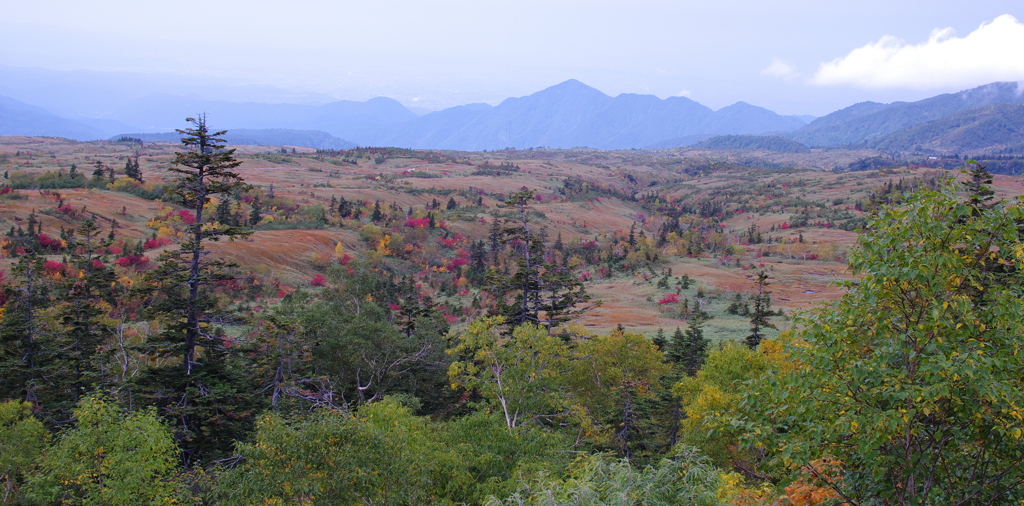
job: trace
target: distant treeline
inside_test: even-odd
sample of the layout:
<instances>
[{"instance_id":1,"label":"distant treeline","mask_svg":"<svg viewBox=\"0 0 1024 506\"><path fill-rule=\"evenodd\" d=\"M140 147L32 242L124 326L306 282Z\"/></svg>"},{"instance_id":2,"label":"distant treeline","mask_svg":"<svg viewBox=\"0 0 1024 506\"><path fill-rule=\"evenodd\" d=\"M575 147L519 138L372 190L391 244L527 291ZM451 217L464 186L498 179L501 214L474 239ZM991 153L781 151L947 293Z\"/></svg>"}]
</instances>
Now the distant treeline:
<instances>
[{"instance_id":1,"label":"distant treeline","mask_svg":"<svg viewBox=\"0 0 1024 506\"><path fill-rule=\"evenodd\" d=\"M737 150L744 149L769 151L787 153L809 153L811 148L799 142L775 136L729 135L722 135L700 142L692 147L699 149L722 150Z\"/></svg>"}]
</instances>

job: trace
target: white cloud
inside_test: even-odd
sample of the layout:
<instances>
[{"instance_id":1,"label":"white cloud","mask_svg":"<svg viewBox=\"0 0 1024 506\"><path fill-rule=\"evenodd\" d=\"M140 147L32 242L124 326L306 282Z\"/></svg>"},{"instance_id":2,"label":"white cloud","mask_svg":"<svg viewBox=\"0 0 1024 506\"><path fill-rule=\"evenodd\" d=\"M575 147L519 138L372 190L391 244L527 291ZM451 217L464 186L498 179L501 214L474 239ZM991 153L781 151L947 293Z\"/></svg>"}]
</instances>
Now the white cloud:
<instances>
[{"instance_id":1,"label":"white cloud","mask_svg":"<svg viewBox=\"0 0 1024 506\"><path fill-rule=\"evenodd\" d=\"M965 37L955 37L951 28L933 30L927 42L911 46L892 35L886 35L874 43L855 49L844 57L822 64L810 81L819 85L851 85L867 88L899 88L924 89L954 86L972 86L997 81L1024 81L1024 25L1011 15L1006 14L996 18L990 23L985 23Z\"/></svg>"},{"instance_id":2,"label":"white cloud","mask_svg":"<svg viewBox=\"0 0 1024 506\"><path fill-rule=\"evenodd\" d=\"M761 74L783 79L792 79L798 75L795 68L791 65L782 60L775 58L768 66L761 70Z\"/></svg>"},{"instance_id":3,"label":"white cloud","mask_svg":"<svg viewBox=\"0 0 1024 506\"><path fill-rule=\"evenodd\" d=\"M690 98L692 93L688 90L683 89L685 90L681 90L674 95L676 96Z\"/></svg>"}]
</instances>

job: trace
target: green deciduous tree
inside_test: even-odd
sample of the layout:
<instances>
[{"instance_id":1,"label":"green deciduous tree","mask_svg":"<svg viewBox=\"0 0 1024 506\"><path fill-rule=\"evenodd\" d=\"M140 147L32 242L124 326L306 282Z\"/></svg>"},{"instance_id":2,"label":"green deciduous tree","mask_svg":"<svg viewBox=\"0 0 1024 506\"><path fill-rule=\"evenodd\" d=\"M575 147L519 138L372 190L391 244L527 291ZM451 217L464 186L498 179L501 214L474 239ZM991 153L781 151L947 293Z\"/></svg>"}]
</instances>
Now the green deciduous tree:
<instances>
[{"instance_id":1,"label":"green deciduous tree","mask_svg":"<svg viewBox=\"0 0 1024 506\"><path fill-rule=\"evenodd\" d=\"M88 505L175 504L180 497L181 485L176 478L176 448L169 429L160 423L152 409L124 414L110 400L99 397L84 398L76 410L77 426L61 434L55 445L43 454L39 470L30 477L25 488L28 499L45 504Z\"/></svg>"},{"instance_id":2,"label":"green deciduous tree","mask_svg":"<svg viewBox=\"0 0 1024 506\"><path fill-rule=\"evenodd\" d=\"M627 458L631 457L636 450L643 447L642 442L650 439L642 401L653 398L659 377L670 368L664 363L663 355L652 342L643 335L614 330L609 335L598 336L581 342L576 346L573 369L565 373L571 383L571 391L575 402L580 404L588 422L594 424L593 438L600 444L614 447L619 454Z\"/></svg>"},{"instance_id":3,"label":"green deciduous tree","mask_svg":"<svg viewBox=\"0 0 1024 506\"><path fill-rule=\"evenodd\" d=\"M951 181L934 191L924 189L908 197L904 205L881 208L869 222L850 261L851 269L862 277L839 302L804 322L803 344L791 350L801 369L797 374L759 380L744 400L744 415L733 422L744 431L747 446L768 449L769 468L781 476L796 468L812 470L811 463L824 457L840 463L838 475L818 477L851 504L1016 504L1024 495L1024 359L1024 319L1024 250L1019 225L1024 219L1021 204L1001 202L982 206L983 200L960 200Z\"/></svg>"},{"instance_id":4,"label":"green deciduous tree","mask_svg":"<svg viewBox=\"0 0 1024 506\"><path fill-rule=\"evenodd\" d=\"M587 455L574 463L568 476L557 478L547 475L522 483L519 490L503 500L492 496L485 504L489 506L554 506L683 505L719 505L718 490L722 481L719 472L708 460L689 448L680 448L672 458L663 459L650 466L639 469L626 459L617 460L605 455Z\"/></svg>"},{"instance_id":5,"label":"green deciduous tree","mask_svg":"<svg viewBox=\"0 0 1024 506\"><path fill-rule=\"evenodd\" d=\"M448 372L453 387L479 391L503 416L506 426L510 431L517 427L565 416L568 406L567 386L561 376L569 367L572 352L560 338L548 335L546 329L530 324L519 325L510 335L501 333L496 329L505 322L498 316L473 321L467 330L459 335L450 353L457 357Z\"/></svg>"},{"instance_id":6,"label":"green deciduous tree","mask_svg":"<svg viewBox=\"0 0 1024 506\"><path fill-rule=\"evenodd\" d=\"M408 332L402 332L389 322L384 309L372 302L361 303L358 313L346 311L341 304L319 303L302 316L308 342L315 344L312 354L315 370L329 379L333 390L343 402L363 404L377 401L389 394L405 393L429 398L444 387L444 376L448 362L445 350L447 343L443 335L447 328L446 322L440 330L437 325L442 316L428 314L411 322Z\"/></svg>"},{"instance_id":7,"label":"green deciduous tree","mask_svg":"<svg viewBox=\"0 0 1024 506\"><path fill-rule=\"evenodd\" d=\"M738 469L748 477L761 481L765 477L757 475L754 463L760 454L760 449L738 448L738 440L742 431L735 426L720 424L721 419L728 414L736 411L744 394L749 388L745 383L769 374L785 375L791 373L793 366L781 352L781 345L774 340L767 340L757 351L738 344L727 343L722 348L710 351L706 361L695 375L685 377L673 388L674 393L681 402L685 417L679 424L679 438L681 443L697 447L720 467Z\"/></svg>"},{"instance_id":8,"label":"green deciduous tree","mask_svg":"<svg viewBox=\"0 0 1024 506\"><path fill-rule=\"evenodd\" d=\"M33 463L43 451L48 435L41 422L31 415L32 403L13 400L0 403L0 478L3 482L3 495L0 503L8 503L18 498L21 485L27 473L32 469Z\"/></svg>"},{"instance_id":9,"label":"green deciduous tree","mask_svg":"<svg viewBox=\"0 0 1024 506\"><path fill-rule=\"evenodd\" d=\"M216 493L220 502L233 504L452 504L444 498L447 486L466 486L466 477L454 464L458 456L440 441L437 431L426 418L415 417L396 401L390 399L361 407L355 414L325 409L305 418L290 422L277 415L266 415L259 421L253 442L240 444L237 451L244 459L238 467L225 473Z\"/></svg>"}]
</instances>

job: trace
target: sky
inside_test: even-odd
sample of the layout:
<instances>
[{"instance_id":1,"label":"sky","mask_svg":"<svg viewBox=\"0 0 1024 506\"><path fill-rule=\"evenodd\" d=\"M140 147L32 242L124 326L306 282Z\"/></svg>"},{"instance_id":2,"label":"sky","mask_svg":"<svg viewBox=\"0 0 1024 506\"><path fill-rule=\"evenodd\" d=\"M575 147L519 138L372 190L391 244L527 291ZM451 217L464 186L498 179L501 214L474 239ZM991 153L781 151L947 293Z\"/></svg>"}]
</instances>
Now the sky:
<instances>
[{"instance_id":1,"label":"sky","mask_svg":"<svg viewBox=\"0 0 1024 506\"><path fill-rule=\"evenodd\" d=\"M828 1L682 0L518 0L514 2L479 0L360 0L178 0L171 2L129 0L0 0L0 66L135 73L205 84L222 91L203 98L231 98L230 86L246 85L288 91L292 101L365 100L379 95L394 98L408 106L431 110L475 102L499 103L504 98L529 94L572 78L610 94L632 93L688 97L716 110L741 100L785 114L823 115L861 101L916 100L997 81L1024 81L1024 0L832 0ZM266 100L283 100L280 94L266 94Z\"/></svg>"}]
</instances>

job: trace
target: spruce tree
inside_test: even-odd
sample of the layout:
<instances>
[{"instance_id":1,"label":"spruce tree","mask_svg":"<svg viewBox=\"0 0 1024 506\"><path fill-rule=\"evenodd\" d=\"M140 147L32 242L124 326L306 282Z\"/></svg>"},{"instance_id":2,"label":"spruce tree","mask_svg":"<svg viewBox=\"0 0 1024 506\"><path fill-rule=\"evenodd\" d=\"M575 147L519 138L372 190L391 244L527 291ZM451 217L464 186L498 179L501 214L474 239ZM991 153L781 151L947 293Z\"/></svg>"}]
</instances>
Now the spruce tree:
<instances>
[{"instance_id":1,"label":"spruce tree","mask_svg":"<svg viewBox=\"0 0 1024 506\"><path fill-rule=\"evenodd\" d=\"M688 327L684 335L681 361L679 362L684 370L687 376L694 376L703 364L707 356L707 349L709 345L709 340L704 336L703 329L704 318L698 316L688 320Z\"/></svg>"},{"instance_id":2,"label":"spruce tree","mask_svg":"<svg viewBox=\"0 0 1024 506\"><path fill-rule=\"evenodd\" d=\"M350 216L352 211L350 203L342 196L338 205L338 213L340 218L344 219Z\"/></svg>"},{"instance_id":3,"label":"spruce tree","mask_svg":"<svg viewBox=\"0 0 1024 506\"><path fill-rule=\"evenodd\" d=\"M384 217L382 213L379 201L376 201L373 209L371 217L371 221L375 223L382 221Z\"/></svg>"},{"instance_id":4,"label":"spruce tree","mask_svg":"<svg viewBox=\"0 0 1024 506\"><path fill-rule=\"evenodd\" d=\"M94 255L93 251L110 243L99 238L101 231L92 219L87 219L75 234L73 229L67 236L71 252L69 264L80 272L79 276L59 279L58 287L63 296L55 313L62 327L61 332L53 333L49 344L52 367L51 383L54 388L54 404L49 407L52 413L62 420L70 419L73 407L95 386L103 386L109 381L104 376L100 353L104 341L107 337L107 312L117 303L113 288L116 284L116 275L103 256Z\"/></svg>"},{"instance_id":5,"label":"spruce tree","mask_svg":"<svg viewBox=\"0 0 1024 506\"><path fill-rule=\"evenodd\" d=\"M262 211L263 207L261 201L258 197L254 197L250 205L249 222L250 227L254 227L260 224L263 218Z\"/></svg>"},{"instance_id":6,"label":"spruce tree","mask_svg":"<svg viewBox=\"0 0 1024 506\"><path fill-rule=\"evenodd\" d=\"M128 177L135 180L139 182L143 182L142 172L141 171L137 156L134 160L129 156L124 169L124 174Z\"/></svg>"},{"instance_id":7,"label":"spruce tree","mask_svg":"<svg viewBox=\"0 0 1024 506\"><path fill-rule=\"evenodd\" d=\"M207 258L206 243L224 238L242 237L250 233L242 228L216 224L205 212L205 206L214 198L225 198L249 187L233 169L241 163L234 158L234 150L223 148L225 131L212 132L208 129L205 116L187 119L194 126L180 131L185 150L177 153L174 166L168 169L178 175L170 189L194 215L196 220L186 228L186 238L178 249L162 254L160 266L148 276L154 290L154 300L150 307L151 316L163 322L163 329L159 337L148 344L150 354L164 359L166 365L150 369L138 378L137 383L144 397L157 406L158 410L177 425L176 433L183 448L186 462L223 455L230 450L234 440L241 438L252 421L252 411L258 398L242 393L241 378L228 367L228 358L217 322L225 320L225 315L218 313L217 302L210 287L218 281L230 279L228 263Z\"/></svg>"},{"instance_id":8,"label":"spruce tree","mask_svg":"<svg viewBox=\"0 0 1024 506\"><path fill-rule=\"evenodd\" d=\"M229 197L222 197L217 205L215 218L217 222L223 225L234 225L231 210L231 203Z\"/></svg>"},{"instance_id":9,"label":"spruce tree","mask_svg":"<svg viewBox=\"0 0 1024 506\"><path fill-rule=\"evenodd\" d=\"M22 255L11 270L20 282L9 284L3 287L6 300L0 322L0 398L10 399L20 398L33 404L34 408L39 408L42 396L40 390L45 388L43 346L44 337L42 313L52 302L52 295L43 272L44 259L31 250Z\"/></svg>"},{"instance_id":10,"label":"spruce tree","mask_svg":"<svg viewBox=\"0 0 1024 506\"><path fill-rule=\"evenodd\" d=\"M499 227L498 242L513 246L517 258L515 271L506 275L492 270L489 279L494 293L498 294L498 313L506 317L506 323L512 328L528 323L544 325L549 332L555 327L595 307L582 282L574 276L569 270L544 259L544 247L540 239L532 232L527 216L527 204L534 200L534 191L523 190L512 195L505 205L518 211L518 219L505 221L503 226Z\"/></svg>"},{"instance_id":11,"label":"spruce tree","mask_svg":"<svg viewBox=\"0 0 1024 506\"><path fill-rule=\"evenodd\" d=\"M764 271L760 271L757 275L756 281L758 290L756 295L753 297L754 307L750 314L751 328L751 333L745 338L744 343L752 349L756 349L763 338L762 328L777 328L774 324L769 321L768 317L774 315L770 308L771 303L770 296L770 292L763 289L769 284L767 281L769 277Z\"/></svg>"},{"instance_id":12,"label":"spruce tree","mask_svg":"<svg viewBox=\"0 0 1024 506\"><path fill-rule=\"evenodd\" d=\"M659 327L657 332L655 336L652 340L652 343L656 346L664 353L666 348L667 340L665 336L664 329Z\"/></svg>"},{"instance_id":13,"label":"spruce tree","mask_svg":"<svg viewBox=\"0 0 1024 506\"><path fill-rule=\"evenodd\" d=\"M470 249L470 259L466 274L467 279L475 286L481 286L486 280L486 259L487 253L485 244L481 239L471 244Z\"/></svg>"},{"instance_id":14,"label":"spruce tree","mask_svg":"<svg viewBox=\"0 0 1024 506\"><path fill-rule=\"evenodd\" d=\"M973 164L972 168L961 171L969 174L970 180L962 183L969 194L968 204L975 209L983 208L988 205L987 203L993 199L994 193L990 186L993 181L993 175L987 171L987 167L971 160L966 163Z\"/></svg>"}]
</instances>

